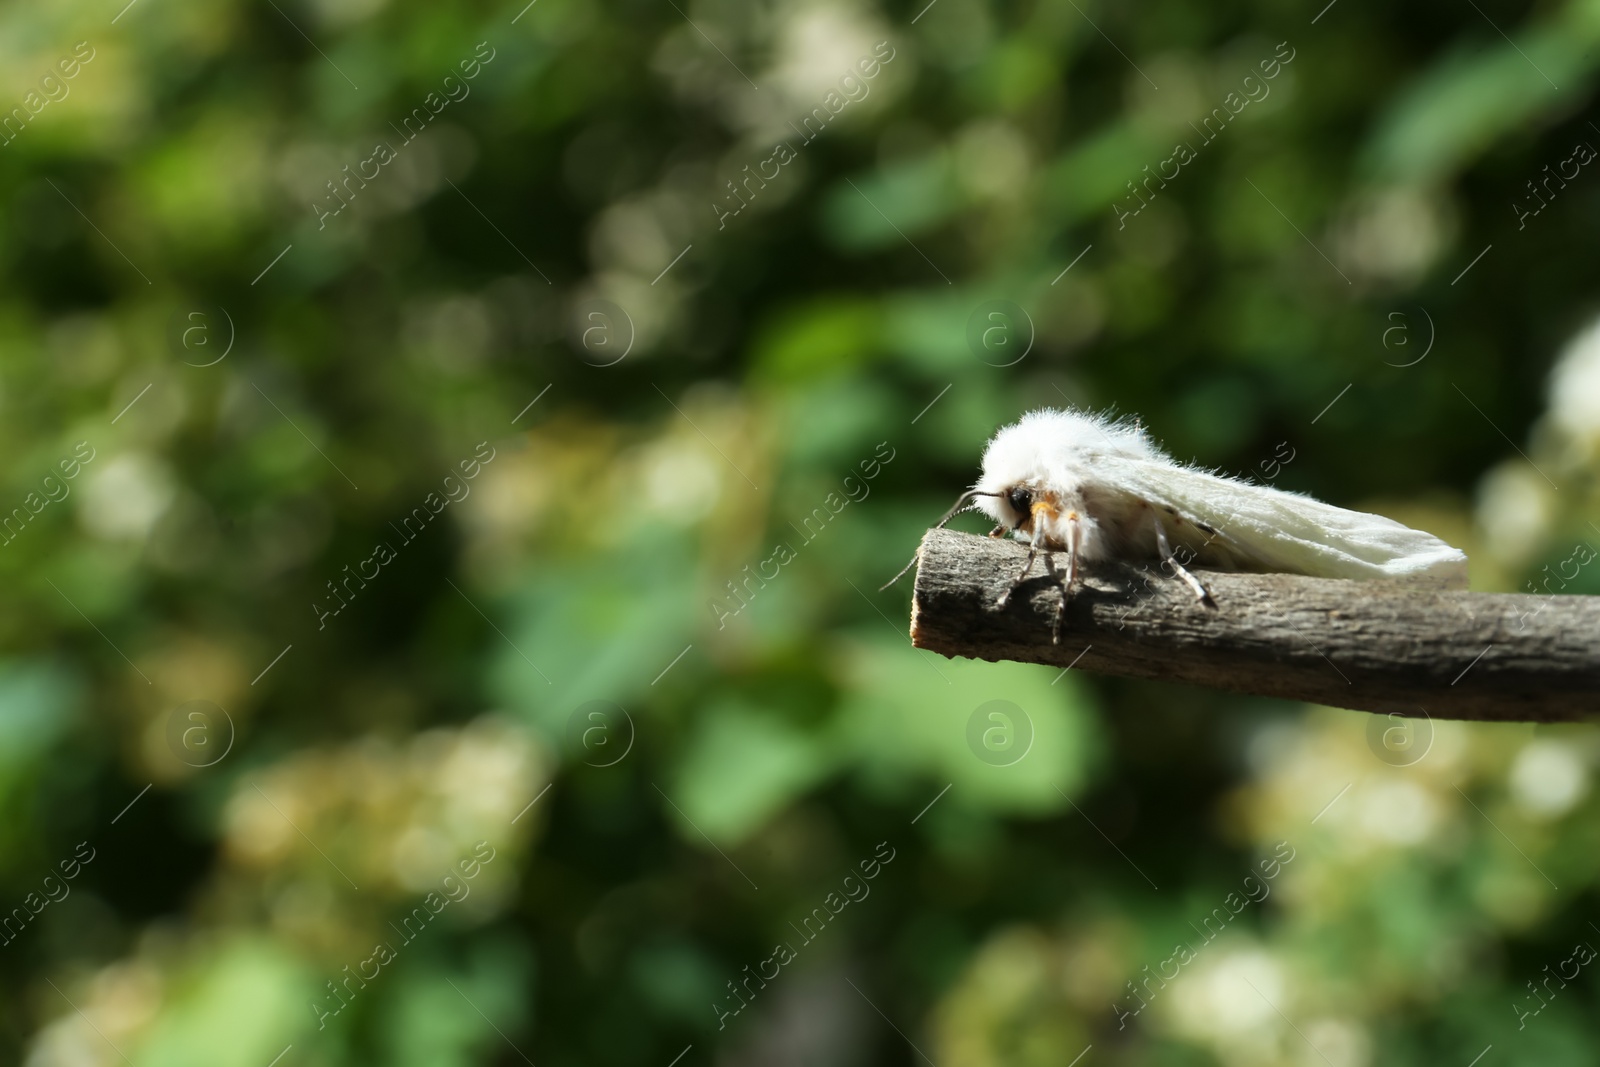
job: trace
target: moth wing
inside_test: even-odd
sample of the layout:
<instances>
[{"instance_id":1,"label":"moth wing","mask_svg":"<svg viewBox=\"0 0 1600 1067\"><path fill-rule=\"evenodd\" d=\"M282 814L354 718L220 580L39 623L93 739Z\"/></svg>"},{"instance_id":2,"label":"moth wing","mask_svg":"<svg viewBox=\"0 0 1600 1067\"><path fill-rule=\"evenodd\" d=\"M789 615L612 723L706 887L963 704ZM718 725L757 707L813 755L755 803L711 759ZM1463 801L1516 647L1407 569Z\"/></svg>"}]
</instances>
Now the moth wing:
<instances>
[{"instance_id":1,"label":"moth wing","mask_svg":"<svg viewBox=\"0 0 1600 1067\"><path fill-rule=\"evenodd\" d=\"M1200 564L1240 570L1298 573L1329 578L1419 578L1462 589L1467 585L1466 555L1438 538L1382 516L1344 509L1301 494L1256 485L1168 462L1106 456L1095 467L1106 488L1121 488L1157 507L1175 509L1183 523L1162 517L1172 543L1189 545ZM1213 528L1214 536L1194 527L1197 522Z\"/></svg>"}]
</instances>

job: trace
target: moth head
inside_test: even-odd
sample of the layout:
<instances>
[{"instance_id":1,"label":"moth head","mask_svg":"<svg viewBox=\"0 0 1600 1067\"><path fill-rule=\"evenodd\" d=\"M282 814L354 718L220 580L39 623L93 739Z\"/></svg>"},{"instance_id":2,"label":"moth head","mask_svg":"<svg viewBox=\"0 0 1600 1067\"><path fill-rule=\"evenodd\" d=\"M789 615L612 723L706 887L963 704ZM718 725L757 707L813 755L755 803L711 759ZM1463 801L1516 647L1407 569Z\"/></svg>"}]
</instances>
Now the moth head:
<instances>
[{"instance_id":1,"label":"moth head","mask_svg":"<svg viewBox=\"0 0 1600 1067\"><path fill-rule=\"evenodd\" d=\"M1020 527L1031 518L1035 494L1031 488L1020 485L1014 485L1004 490L1000 499L1005 503L1008 516L1011 520L1008 525L1013 529Z\"/></svg>"},{"instance_id":2,"label":"moth head","mask_svg":"<svg viewBox=\"0 0 1600 1067\"><path fill-rule=\"evenodd\" d=\"M986 447L976 488L988 495L977 500L975 506L1006 530L1030 532L1041 505L1056 503L1051 487L1060 481L1062 456L1072 451L1063 441L1057 412L1038 412L998 431Z\"/></svg>"},{"instance_id":3,"label":"moth head","mask_svg":"<svg viewBox=\"0 0 1600 1067\"><path fill-rule=\"evenodd\" d=\"M1008 530L1025 530L1030 526L1037 509L1044 504L1044 495L1041 489L1027 482L1013 482L998 486L995 490L984 494L974 501L974 507Z\"/></svg>"}]
</instances>

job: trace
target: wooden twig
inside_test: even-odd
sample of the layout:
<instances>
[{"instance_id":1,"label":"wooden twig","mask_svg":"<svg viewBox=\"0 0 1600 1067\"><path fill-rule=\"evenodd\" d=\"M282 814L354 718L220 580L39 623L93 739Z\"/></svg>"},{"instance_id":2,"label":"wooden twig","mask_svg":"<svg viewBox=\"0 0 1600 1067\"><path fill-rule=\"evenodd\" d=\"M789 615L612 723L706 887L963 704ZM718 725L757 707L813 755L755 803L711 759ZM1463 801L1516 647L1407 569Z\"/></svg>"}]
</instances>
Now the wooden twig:
<instances>
[{"instance_id":1,"label":"wooden twig","mask_svg":"<svg viewBox=\"0 0 1600 1067\"><path fill-rule=\"evenodd\" d=\"M1154 567L1108 564L1087 566L1069 601L1057 644L1051 633L1062 594L1041 565L1002 609L996 603L1020 569L1026 550L1017 542L930 529L919 551L911 621L912 644L948 656L1031 662L1189 684L1361 710L1454 719L1545 722L1582 720L1600 711L1600 597L1445 592L1409 583L1196 571L1217 602L1215 610L1202 606L1188 587Z\"/></svg>"}]
</instances>

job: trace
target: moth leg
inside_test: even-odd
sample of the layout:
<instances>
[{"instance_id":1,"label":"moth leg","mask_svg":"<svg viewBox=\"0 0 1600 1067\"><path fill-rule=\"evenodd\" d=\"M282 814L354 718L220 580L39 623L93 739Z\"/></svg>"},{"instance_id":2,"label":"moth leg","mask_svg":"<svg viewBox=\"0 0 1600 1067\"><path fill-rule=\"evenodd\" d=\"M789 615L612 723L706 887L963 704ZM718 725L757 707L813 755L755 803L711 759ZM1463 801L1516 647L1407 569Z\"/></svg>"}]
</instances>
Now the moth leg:
<instances>
[{"instance_id":1,"label":"moth leg","mask_svg":"<svg viewBox=\"0 0 1600 1067\"><path fill-rule=\"evenodd\" d=\"M1077 578L1078 564L1078 544L1080 535L1079 524L1074 516L1069 516L1067 522L1068 533L1067 544L1067 570L1064 578L1055 571L1052 552L1045 552L1045 566L1047 571L1055 581L1061 593L1061 601L1053 621L1052 632L1052 643L1059 644L1060 632L1072 587Z\"/></svg>"},{"instance_id":2,"label":"moth leg","mask_svg":"<svg viewBox=\"0 0 1600 1067\"><path fill-rule=\"evenodd\" d=\"M1079 521L1075 513L1068 515L1067 523L1068 535L1067 541L1068 561L1068 570L1066 578L1066 588L1070 589L1077 579L1079 560L1079 547L1081 532Z\"/></svg>"},{"instance_id":3,"label":"moth leg","mask_svg":"<svg viewBox=\"0 0 1600 1067\"><path fill-rule=\"evenodd\" d=\"M1054 554L1047 550L1044 555L1044 565L1047 573L1055 582L1061 593L1061 600L1052 622L1052 644L1060 644L1060 630L1064 618L1067 602L1070 595L1068 583L1057 570L1054 563Z\"/></svg>"},{"instance_id":4,"label":"moth leg","mask_svg":"<svg viewBox=\"0 0 1600 1067\"><path fill-rule=\"evenodd\" d=\"M1027 577L1031 570L1038 552L1037 537L1029 544L1027 556L1020 572L1007 589L998 599L996 606L1002 608L1008 603L1010 595Z\"/></svg>"},{"instance_id":5,"label":"moth leg","mask_svg":"<svg viewBox=\"0 0 1600 1067\"><path fill-rule=\"evenodd\" d=\"M1202 605L1214 609L1217 605L1204 585L1176 559L1172 552L1164 527L1159 517L1152 512L1158 550L1164 563L1170 564L1174 569L1176 575L1188 585Z\"/></svg>"},{"instance_id":6,"label":"moth leg","mask_svg":"<svg viewBox=\"0 0 1600 1067\"><path fill-rule=\"evenodd\" d=\"M1002 523L1001 525L997 525L989 532L988 536L991 538L1001 538L1007 529Z\"/></svg>"},{"instance_id":7,"label":"moth leg","mask_svg":"<svg viewBox=\"0 0 1600 1067\"><path fill-rule=\"evenodd\" d=\"M1035 513L1033 532L1030 538L1027 557L1020 572L997 602L997 607L1005 607L1011 594L1028 576L1038 554L1043 537L1044 527L1039 518L1039 511L1044 505L1035 505Z\"/></svg>"}]
</instances>

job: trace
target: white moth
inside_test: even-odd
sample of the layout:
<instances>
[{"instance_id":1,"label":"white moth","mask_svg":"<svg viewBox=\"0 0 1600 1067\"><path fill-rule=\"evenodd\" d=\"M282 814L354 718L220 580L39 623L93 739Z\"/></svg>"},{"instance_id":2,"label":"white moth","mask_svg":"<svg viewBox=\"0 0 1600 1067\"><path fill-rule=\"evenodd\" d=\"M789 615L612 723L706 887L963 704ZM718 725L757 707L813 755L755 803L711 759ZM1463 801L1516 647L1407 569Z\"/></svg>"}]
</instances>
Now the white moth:
<instances>
[{"instance_id":1,"label":"white moth","mask_svg":"<svg viewBox=\"0 0 1600 1067\"><path fill-rule=\"evenodd\" d=\"M1083 561L1158 562L1172 569L1206 606L1215 606L1204 586L1183 565L1184 561L1219 570L1288 573L1343 579L1410 578L1464 589L1467 575L1465 554L1435 537L1384 517L1343 509L1301 494L1266 487L1181 464L1158 448L1138 424L1071 410L1042 409L997 432L984 451L982 476L937 525L968 509L977 509L998 523L990 536L1008 532L1029 545L1026 564L999 604L1028 576L1039 553L1045 553L1047 569L1055 575L1048 553L1066 553L1065 578L1057 576L1065 603Z\"/></svg>"}]
</instances>

